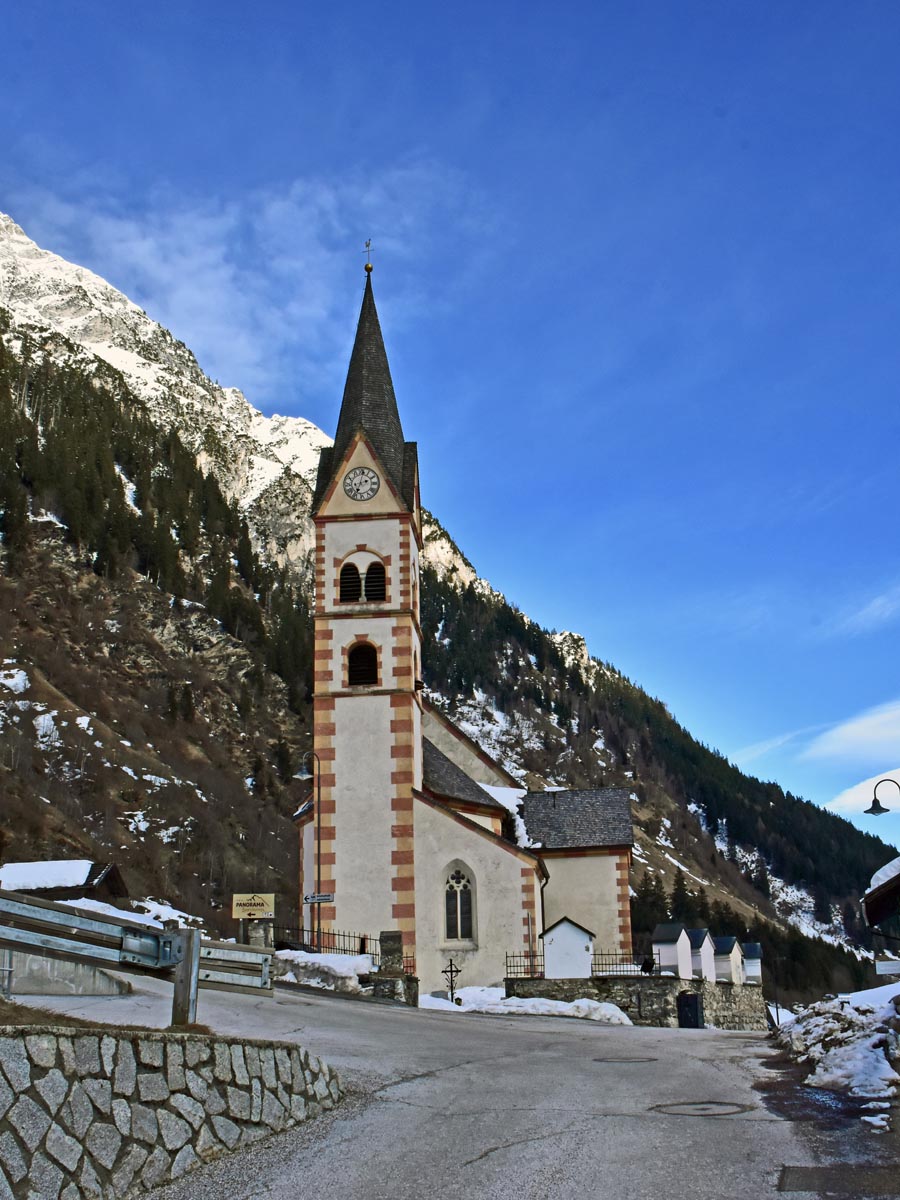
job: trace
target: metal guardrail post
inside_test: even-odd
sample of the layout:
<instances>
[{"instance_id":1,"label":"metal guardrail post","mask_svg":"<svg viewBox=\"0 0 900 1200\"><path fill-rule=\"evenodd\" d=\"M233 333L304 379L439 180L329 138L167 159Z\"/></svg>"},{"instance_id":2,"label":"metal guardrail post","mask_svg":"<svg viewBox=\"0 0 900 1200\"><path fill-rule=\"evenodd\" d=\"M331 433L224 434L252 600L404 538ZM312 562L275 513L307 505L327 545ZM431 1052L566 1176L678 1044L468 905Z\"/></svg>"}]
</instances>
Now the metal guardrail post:
<instances>
[{"instance_id":1,"label":"metal guardrail post","mask_svg":"<svg viewBox=\"0 0 900 1200\"><path fill-rule=\"evenodd\" d=\"M175 969L171 1025L176 1026L196 1023L199 982L199 972L201 937L200 931L196 929L187 929L182 931L184 950L183 956Z\"/></svg>"},{"instance_id":2,"label":"metal guardrail post","mask_svg":"<svg viewBox=\"0 0 900 1200\"><path fill-rule=\"evenodd\" d=\"M0 952L0 961L4 965L0 965L0 995L8 1001L11 1000L13 968L12 963L12 950L7 950Z\"/></svg>"}]
</instances>

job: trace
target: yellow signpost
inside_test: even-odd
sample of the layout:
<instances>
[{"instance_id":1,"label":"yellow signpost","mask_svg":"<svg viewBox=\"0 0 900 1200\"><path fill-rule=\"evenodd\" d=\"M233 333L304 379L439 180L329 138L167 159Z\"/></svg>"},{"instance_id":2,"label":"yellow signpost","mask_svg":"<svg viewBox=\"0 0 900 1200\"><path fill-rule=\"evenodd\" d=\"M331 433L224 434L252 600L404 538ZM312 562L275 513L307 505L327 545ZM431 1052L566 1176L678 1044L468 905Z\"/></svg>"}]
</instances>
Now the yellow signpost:
<instances>
[{"instance_id":1,"label":"yellow signpost","mask_svg":"<svg viewBox=\"0 0 900 1200\"><path fill-rule=\"evenodd\" d=\"M275 915L275 893L253 894L233 894L232 901L232 917L238 919L273 920Z\"/></svg>"}]
</instances>

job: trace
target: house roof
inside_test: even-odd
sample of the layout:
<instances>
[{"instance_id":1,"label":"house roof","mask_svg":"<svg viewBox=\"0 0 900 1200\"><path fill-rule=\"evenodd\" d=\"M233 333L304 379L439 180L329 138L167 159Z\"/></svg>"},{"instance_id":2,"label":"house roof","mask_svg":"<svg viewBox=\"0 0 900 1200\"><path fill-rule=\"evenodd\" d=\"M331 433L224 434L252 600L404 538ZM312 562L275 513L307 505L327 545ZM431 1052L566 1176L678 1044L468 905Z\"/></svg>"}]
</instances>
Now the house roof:
<instances>
[{"instance_id":1,"label":"house roof","mask_svg":"<svg viewBox=\"0 0 900 1200\"><path fill-rule=\"evenodd\" d=\"M0 889L12 891L34 892L68 889L93 889L104 883L114 895L128 896L127 888L118 867L113 863L100 863L83 859L64 859L5 863L0 866Z\"/></svg>"},{"instance_id":2,"label":"house roof","mask_svg":"<svg viewBox=\"0 0 900 1200\"><path fill-rule=\"evenodd\" d=\"M700 928L696 929L688 929L687 931L692 950L699 950L706 939L712 940L708 928Z\"/></svg>"},{"instance_id":3,"label":"house roof","mask_svg":"<svg viewBox=\"0 0 900 1200\"><path fill-rule=\"evenodd\" d=\"M521 813L530 839L547 850L584 847L629 846L633 844L630 792L624 788L528 792L522 800Z\"/></svg>"},{"instance_id":4,"label":"house roof","mask_svg":"<svg viewBox=\"0 0 900 1200\"><path fill-rule=\"evenodd\" d=\"M656 926L652 935L652 942L663 944L677 942L682 934L687 932L685 926L680 923L661 923Z\"/></svg>"},{"instance_id":5,"label":"house roof","mask_svg":"<svg viewBox=\"0 0 900 1200\"><path fill-rule=\"evenodd\" d=\"M423 781L426 788L437 795L445 798L479 805L505 814L507 810L475 782L460 768L428 739L423 737Z\"/></svg>"},{"instance_id":6,"label":"house roof","mask_svg":"<svg viewBox=\"0 0 900 1200\"><path fill-rule=\"evenodd\" d=\"M757 960L761 960L762 956L762 949L760 943L753 943L747 942L742 945L743 953L745 959Z\"/></svg>"},{"instance_id":7,"label":"house roof","mask_svg":"<svg viewBox=\"0 0 900 1200\"><path fill-rule=\"evenodd\" d=\"M595 939L597 935L592 931L581 925L570 918L564 916L556 921L537 936L542 938L560 925L565 923L574 927L586 934L592 939Z\"/></svg>"},{"instance_id":8,"label":"house roof","mask_svg":"<svg viewBox=\"0 0 900 1200\"><path fill-rule=\"evenodd\" d=\"M874 875L870 883L870 887L864 895L862 901L867 921L870 926L876 926L900 913L900 857L887 864Z\"/></svg>"},{"instance_id":9,"label":"house roof","mask_svg":"<svg viewBox=\"0 0 900 1200\"><path fill-rule=\"evenodd\" d=\"M414 506L416 444L404 441L391 375L379 322L369 272L367 276L355 340L350 360L334 445L321 453L313 507L314 512L330 484L333 472L345 455L355 434L361 430L368 438L394 488L411 510Z\"/></svg>"},{"instance_id":10,"label":"house roof","mask_svg":"<svg viewBox=\"0 0 900 1200\"><path fill-rule=\"evenodd\" d=\"M736 936L722 936L713 938L714 947L716 956L723 956L730 955L734 949L736 944L741 949Z\"/></svg>"}]
</instances>

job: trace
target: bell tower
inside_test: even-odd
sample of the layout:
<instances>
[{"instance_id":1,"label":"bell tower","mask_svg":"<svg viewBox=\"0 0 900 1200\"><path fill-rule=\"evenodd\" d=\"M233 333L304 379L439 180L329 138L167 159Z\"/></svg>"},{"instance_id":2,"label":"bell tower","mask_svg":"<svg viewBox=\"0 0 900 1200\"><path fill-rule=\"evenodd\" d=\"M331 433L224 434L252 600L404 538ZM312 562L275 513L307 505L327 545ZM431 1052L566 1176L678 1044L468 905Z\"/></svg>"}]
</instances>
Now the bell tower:
<instances>
[{"instance_id":1,"label":"bell tower","mask_svg":"<svg viewBox=\"0 0 900 1200\"><path fill-rule=\"evenodd\" d=\"M416 445L404 439L372 289L371 264L367 263L365 289L334 444L321 454L313 507L316 536L314 706L314 746L318 759L321 812L303 828L302 879L309 892L318 873L323 893L334 893L334 903L320 907L322 929L377 934L384 929L401 929L406 954L414 954L416 925L413 832L413 791L422 787L421 634L419 612L419 557L422 546ZM315 927L315 913L306 912L306 926Z\"/></svg>"}]
</instances>

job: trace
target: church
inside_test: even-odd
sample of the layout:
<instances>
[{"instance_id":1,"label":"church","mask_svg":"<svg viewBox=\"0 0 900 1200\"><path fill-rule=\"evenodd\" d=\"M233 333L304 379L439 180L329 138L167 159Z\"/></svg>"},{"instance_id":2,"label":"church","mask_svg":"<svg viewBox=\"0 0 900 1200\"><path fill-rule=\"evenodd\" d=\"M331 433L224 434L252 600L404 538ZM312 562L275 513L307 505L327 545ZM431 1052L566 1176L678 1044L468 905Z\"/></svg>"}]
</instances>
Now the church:
<instances>
[{"instance_id":1,"label":"church","mask_svg":"<svg viewBox=\"0 0 900 1200\"><path fill-rule=\"evenodd\" d=\"M506 955L540 954L542 933L566 917L592 935L597 952L631 954L629 875L633 837L629 795L624 789L529 792L429 702L423 693L419 563L423 545L416 443L405 442L367 264L365 289L333 446L321 452L313 505L315 536L314 746L318 776L312 802L297 813L300 841L300 897L315 891L334 897L315 914L310 905L301 908L308 929L320 922L323 931L402 931L404 955L414 960L423 992L444 988L441 972L451 956L461 970L460 985L498 985L506 975Z\"/></svg>"}]
</instances>

